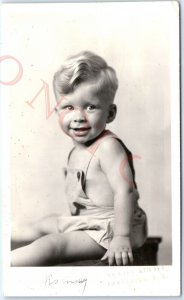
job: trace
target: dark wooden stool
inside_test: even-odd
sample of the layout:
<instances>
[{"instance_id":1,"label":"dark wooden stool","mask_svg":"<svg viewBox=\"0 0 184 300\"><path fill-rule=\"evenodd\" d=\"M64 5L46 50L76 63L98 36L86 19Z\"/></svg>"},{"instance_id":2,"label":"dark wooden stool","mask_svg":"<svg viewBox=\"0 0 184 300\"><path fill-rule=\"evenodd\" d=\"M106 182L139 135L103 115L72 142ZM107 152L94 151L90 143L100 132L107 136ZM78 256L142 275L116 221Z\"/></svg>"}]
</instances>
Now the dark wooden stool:
<instances>
[{"instance_id":1,"label":"dark wooden stool","mask_svg":"<svg viewBox=\"0 0 184 300\"><path fill-rule=\"evenodd\" d=\"M159 247L159 243L161 243L162 239L161 237L149 237L146 241L144 245L140 248L136 249L133 253L134 258L134 262L133 266L153 266L158 264L158 255L157 257ZM100 261L102 260L83 260L85 261L69 262L71 263L62 264L62 266L105 266L109 265L105 262Z\"/></svg>"},{"instance_id":2,"label":"dark wooden stool","mask_svg":"<svg viewBox=\"0 0 184 300\"><path fill-rule=\"evenodd\" d=\"M161 243L162 239L161 237L149 237L145 243L141 248L135 250L133 254L134 254L134 265L137 266L153 266L158 264L158 256L159 244Z\"/></svg>"}]
</instances>

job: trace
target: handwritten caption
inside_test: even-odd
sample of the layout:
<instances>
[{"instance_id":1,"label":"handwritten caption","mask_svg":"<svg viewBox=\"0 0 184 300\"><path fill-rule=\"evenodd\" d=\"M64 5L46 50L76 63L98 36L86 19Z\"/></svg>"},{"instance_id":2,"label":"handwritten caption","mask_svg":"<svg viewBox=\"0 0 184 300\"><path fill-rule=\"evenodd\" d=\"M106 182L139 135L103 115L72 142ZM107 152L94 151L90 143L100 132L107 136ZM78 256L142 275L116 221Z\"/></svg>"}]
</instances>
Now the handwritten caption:
<instances>
[{"instance_id":1,"label":"handwritten caption","mask_svg":"<svg viewBox=\"0 0 184 300\"><path fill-rule=\"evenodd\" d=\"M69 279L56 278L53 274L49 274L48 276L47 274L44 282L44 286L47 287L52 287L58 285L64 286L68 286L70 288L76 287L80 289L82 295L84 294L87 284L87 278L85 278Z\"/></svg>"}]
</instances>

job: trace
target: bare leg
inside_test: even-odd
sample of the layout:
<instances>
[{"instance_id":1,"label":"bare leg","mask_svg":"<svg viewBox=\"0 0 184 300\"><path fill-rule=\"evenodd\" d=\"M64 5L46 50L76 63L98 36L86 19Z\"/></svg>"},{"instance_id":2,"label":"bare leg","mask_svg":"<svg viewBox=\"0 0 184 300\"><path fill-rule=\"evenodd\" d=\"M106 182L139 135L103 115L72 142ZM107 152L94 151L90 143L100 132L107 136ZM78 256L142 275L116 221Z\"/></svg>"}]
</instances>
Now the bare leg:
<instances>
[{"instance_id":1,"label":"bare leg","mask_svg":"<svg viewBox=\"0 0 184 300\"><path fill-rule=\"evenodd\" d=\"M12 229L11 242L11 248L12 250L17 248L20 247L24 246L45 235L53 233L57 233L57 218L61 215L54 214L45 217L38 221L34 223L24 224L19 224L18 226L14 225Z\"/></svg>"},{"instance_id":2,"label":"bare leg","mask_svg":"<svg viewBox=\"0 0 184 300\"><path fill-rule=\"evenodd\" d=\"M104 254L106 250L95 242L92 238L88 236L85 232L81 231L74 231L69 233L59 234L50 234L42 237L35 241L31 244L27 246L12 251L12 266L43 266L56 265L62 263L78 260L92 259L96 259L101 258Z\"/></svg>"}]
</instances>

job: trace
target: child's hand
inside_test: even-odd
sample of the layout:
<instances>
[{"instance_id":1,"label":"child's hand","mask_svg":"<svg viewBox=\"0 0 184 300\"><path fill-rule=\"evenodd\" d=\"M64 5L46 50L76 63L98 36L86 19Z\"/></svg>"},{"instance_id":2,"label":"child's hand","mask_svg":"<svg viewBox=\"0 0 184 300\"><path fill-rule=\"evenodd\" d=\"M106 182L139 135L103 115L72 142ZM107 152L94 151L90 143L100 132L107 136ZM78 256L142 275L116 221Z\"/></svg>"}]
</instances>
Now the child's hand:
<instances>
[{"instance_id":1,"label":"child's hand","mask_svg":"<svg viewBox=\"0 0 184 300\"><path fill-rule=\"evenodd\" d=\"M133 261L133 257L131 245L129 237L120 236L118 235L119 236L114 236L111 242L110 243L108 251L105 254L102 258L101 260L106 260L108 257L109 264L110 266L114 265L114 261L118 266L124 265L128 265L130 262L132 265Z\"/></svg>"}]
</instances>

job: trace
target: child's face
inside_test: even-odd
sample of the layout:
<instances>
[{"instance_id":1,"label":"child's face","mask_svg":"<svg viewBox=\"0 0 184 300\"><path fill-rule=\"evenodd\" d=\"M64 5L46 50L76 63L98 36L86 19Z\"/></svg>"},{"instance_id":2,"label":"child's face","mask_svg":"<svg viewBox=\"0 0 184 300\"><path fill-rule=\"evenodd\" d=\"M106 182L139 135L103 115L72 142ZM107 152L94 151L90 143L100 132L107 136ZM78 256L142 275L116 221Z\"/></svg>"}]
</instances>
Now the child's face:
<instances>
[{"instance_id":1,"label":"child's face","mask_svg":"<svg viewBox=\"0 0 184 300\"><path fill-rule=\"evenodd\" d=\"M62 96L58 107L59 117L59 121L60 125L64 132L72 138L76 144L80 144L87 145L89 141L93 140L100 135L105 128L108 121L109 114L111 114L111 110L113 110L114 104L111 104L109 100L100 98L95 91L94 84L90 83L83 83L72 93Z\"/></svg>"}]
</instances>

